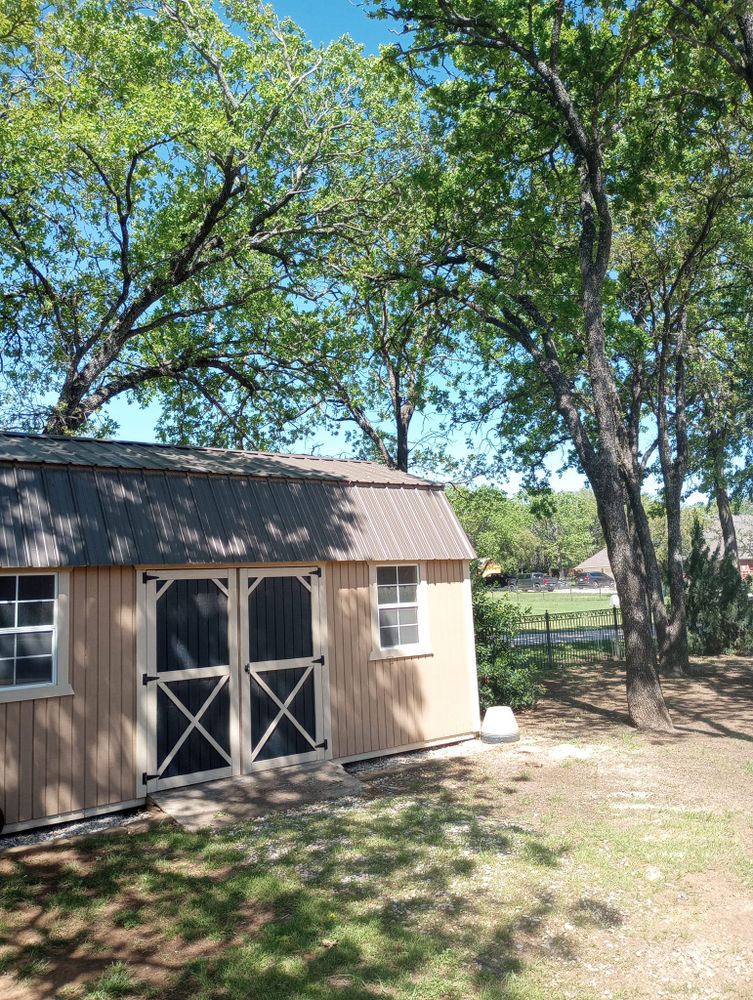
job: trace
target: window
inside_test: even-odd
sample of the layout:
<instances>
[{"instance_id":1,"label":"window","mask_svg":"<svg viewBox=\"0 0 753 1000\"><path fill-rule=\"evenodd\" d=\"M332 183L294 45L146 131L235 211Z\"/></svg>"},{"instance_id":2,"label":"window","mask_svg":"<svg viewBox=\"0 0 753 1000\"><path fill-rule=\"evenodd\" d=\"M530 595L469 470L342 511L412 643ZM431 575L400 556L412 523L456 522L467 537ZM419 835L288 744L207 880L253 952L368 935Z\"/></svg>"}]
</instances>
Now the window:
<instances>
[{"instance_id":1,"label":"window","mask_svg":"<svg viewBox=\"0 0 753 1000\"><path fill-rule=\"evenodd\" d=\"M419 645L420 640L419 615L419 573L417 565L400 565L398 566L380 566L376 568L379 645L382 650L398 647Z\"/></svg>"},{"instance_id":2,"label":"window","mask_svg":"<svg viewBox=\"0 0 753 1000\"><path fill-rule=\"evenodd\" d=\"M31 574L27 575L0 575L0 695L16 693L19 689L32 688L44 685L57 687L56 659L58 632L58 590L56 574Z\"/></svg>"}]
</instances>

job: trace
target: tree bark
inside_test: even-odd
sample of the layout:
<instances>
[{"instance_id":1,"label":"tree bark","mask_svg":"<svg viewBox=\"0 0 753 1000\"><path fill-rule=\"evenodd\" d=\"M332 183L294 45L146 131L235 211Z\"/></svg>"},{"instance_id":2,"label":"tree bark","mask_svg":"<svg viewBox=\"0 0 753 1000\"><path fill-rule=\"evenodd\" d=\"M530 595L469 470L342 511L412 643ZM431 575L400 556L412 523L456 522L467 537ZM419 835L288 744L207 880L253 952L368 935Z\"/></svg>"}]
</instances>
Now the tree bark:
<instances>
[{"instance_id":1,"label":"tree bark","mask_svg":"<svg viewBox=\"0 0 753 1000\"><path fill-rule=\"evenodd\" d=\"M632 543L622 496L621 486L617 491L610 485L600 489L597 499L620 603L625 641L627 703L630 721L639 728L672 732L673 728L663 697L657 671L648 600L638 553Z\"/></svg>"},{"instance_id":2,"label":"tree bark","mask_svg":"<svg viewBox=\"0 0 753 1000\"><path fill-rule=\"evenodd\" d=\"M668 617L665 603L661 573L650 531L649 522L641 498L640 487L637 482L630 482L630 477L625 473L627 494L634 523L637 543L640 547L645 569L647 590L651 614L656 634L656 642L661 672L671 671L672 651L670 642Z\"/></svg>"},{"instance_id":3,"label":"tree bark","mask_svg":"<svg viewBox=\"0 0 753 1000\"><path fill-rule=\"evenodd\" d=\"M674 676L681 676L689 672L689 649L688 645L685 600L685 579L682 548L681 525L681 491L674 482L669 490L665 484L665 505L668 536L668 578L670 598L670 610L668 634L668 653L666 661L663 665L666 672Z\"/></svg>"},{"instance_id":4,"label":"tree bark","mask_svg":"<svg viewBox=\"0 0 753 1000\"><path fill-rule=\"evenodd\" d=\"M726 486L726 481L723 472L717 474L715 470L714 483L714 489L722 533L724 555L732 559L739 571L739 551L733 515Z\"/></svg>"}]
</instances>

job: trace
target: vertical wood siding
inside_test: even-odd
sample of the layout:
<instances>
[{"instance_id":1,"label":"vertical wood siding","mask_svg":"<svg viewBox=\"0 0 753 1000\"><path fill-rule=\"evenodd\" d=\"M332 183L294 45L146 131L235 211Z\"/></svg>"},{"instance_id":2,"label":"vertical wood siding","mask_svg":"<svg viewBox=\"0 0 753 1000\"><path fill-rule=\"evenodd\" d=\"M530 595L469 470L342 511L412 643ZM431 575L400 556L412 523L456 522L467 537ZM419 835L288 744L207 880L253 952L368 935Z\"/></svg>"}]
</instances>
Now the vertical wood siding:
<instances>
[{"instance_id":1,"label":"vertical wood siding","mask_svg":"<svg viewBox=\"0 0 753 1000\"><path fill-rule=\"evenodd\" d=\"M333 754L335 759L468 733L475 728L469 673L463 561L435 561L426 563L430 641L433 654L423 657L370 660L372 637L372 614L368 563L333 563L328 566L327 602Z\"/></svg>"},{"instance_id":2,"label":"vertical wood siding","mask_svg":"<svg viewBox=\"0 0 753 1000\"><path fill-rule=\"evenodd\" d=\"M136 571L132 568L73 569L70 574L69 679L75 695L0 705L0 803L7 825L136 799L141 792L136 754L136 699L138 693L136 651ZM426 562L431 656L370 660L372 638L369 566L364 562L328 563L326 585L333 756L338 758L464 734L475 729L469 677L463 561Z\"/></svg>"},{"instance_id":3,"label":"vertical wood siding","mask_svg":"<svg viewBox=\"0 0 753 1000\"><path fill-rule=\"evenodd\" d=\"M72 569L70 590L69 677L74 696L0 704L0 803L7 825L78 810L133 800L138 795L135 753L136 641L136 574L133 568Z\"/></svg>"}]
</instances>

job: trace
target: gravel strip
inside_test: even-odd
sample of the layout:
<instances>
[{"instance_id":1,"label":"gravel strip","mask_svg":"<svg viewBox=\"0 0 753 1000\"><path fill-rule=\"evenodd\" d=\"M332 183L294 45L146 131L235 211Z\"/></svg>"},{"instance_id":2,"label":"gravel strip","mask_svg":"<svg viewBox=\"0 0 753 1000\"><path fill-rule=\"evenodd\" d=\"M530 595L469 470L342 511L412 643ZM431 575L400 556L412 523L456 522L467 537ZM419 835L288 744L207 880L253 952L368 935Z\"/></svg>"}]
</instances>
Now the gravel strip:
<instances>
[{"instance_id":1,"label":"gravel strip","mask_svg":"<svg viewBox=\"0 0 753 1000\"><path fill-rule=\"evenodd\" d=\"M106 830L126 826L143 819L148 815L148 810L136 809L103 816L61 824L4 836L0 834L0 853L14 848L30 846L77 837L96 834Z\"/></svg>"},{"instance_id":2,"label":"gravel strip","mask_svg":"<svg viewBox=\"0 0 753 1000\"><path fill-rule=\"evenodd\" d=\"M434 759L442 759L469 756L496 749L505 744L494 744L486 743L479 739L470 739L463 742L418 750L403 753L347 763L343 765L346 770L353 774L377 773L396 769Z\"/></svg>"}]
</instances>

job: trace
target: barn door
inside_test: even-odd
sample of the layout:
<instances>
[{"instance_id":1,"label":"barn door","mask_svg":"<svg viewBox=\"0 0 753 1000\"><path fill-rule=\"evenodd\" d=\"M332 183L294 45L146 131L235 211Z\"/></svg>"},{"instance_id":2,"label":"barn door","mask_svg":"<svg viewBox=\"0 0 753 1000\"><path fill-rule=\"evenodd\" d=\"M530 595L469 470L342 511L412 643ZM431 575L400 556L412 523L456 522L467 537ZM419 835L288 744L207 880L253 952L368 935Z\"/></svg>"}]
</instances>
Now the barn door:
<instances>
[{"instance_id":1,"label":"barn door","mask_svg":"<svg viewBox=\"0 0 753 1000\"><path fill-rule=\"evenodd\" d=\"M147 771L143 776L147 791L153 791L228 776L238 770L237 734L238 730L237 691L237 645L235 641L235 581L232 573L214 575L206 571L175 571L157 575L144 574L146 593L147 663L141 681L147 732Z\"/></svg>"},{"instance_id":2,"label":"barn door","mask_svg":"<svg viewBox=\"0 0 753 1000\"><path fill-rule=\"evenodd\" d=\"M326 667L321 642L319 570L291 570L242 570L240 575L242 659L244 663L244 763L247 771L327 758L328 742L323 710Z\"/></svg>"}]
</instances>

